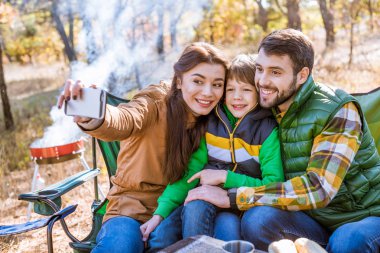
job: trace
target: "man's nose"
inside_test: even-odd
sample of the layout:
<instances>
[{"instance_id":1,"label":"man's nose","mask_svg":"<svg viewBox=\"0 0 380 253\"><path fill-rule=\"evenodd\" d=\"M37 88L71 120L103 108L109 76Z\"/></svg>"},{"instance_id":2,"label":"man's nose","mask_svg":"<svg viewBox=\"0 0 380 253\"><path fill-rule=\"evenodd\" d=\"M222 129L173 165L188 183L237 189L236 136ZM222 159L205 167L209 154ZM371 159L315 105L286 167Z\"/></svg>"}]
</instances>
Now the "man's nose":
<instances>
[{"instance_id":1,"label":"man's nose","mask_svg":"<svg viewBox=\"0 0 380 253\"><path fill-rule=\"evenodd\" d=\"M262 73L261 73L258 79L258 80L261 85L265 85L269 84L270 80L268 75L266 75L268 74L264 72Z\"/></svg>"}]
</instances>

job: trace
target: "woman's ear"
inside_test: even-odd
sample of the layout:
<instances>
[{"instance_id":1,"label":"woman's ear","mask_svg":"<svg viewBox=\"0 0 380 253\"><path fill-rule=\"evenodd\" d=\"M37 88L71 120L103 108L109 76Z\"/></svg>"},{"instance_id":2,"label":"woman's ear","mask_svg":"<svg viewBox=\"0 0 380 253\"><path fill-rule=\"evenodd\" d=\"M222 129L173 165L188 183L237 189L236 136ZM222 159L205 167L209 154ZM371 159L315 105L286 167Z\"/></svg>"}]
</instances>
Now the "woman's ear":
<instances>
[{"instance_id":1,"label":"woman's ear","mask_svg":"<svg viewBox=\"0 0 380 253\"><path fill-rule=\"evenodd\" d=\"M181 89L182 83L180 78L178 76L176 79L176 87L177 89Z\"/></svg>"}]
</instances>

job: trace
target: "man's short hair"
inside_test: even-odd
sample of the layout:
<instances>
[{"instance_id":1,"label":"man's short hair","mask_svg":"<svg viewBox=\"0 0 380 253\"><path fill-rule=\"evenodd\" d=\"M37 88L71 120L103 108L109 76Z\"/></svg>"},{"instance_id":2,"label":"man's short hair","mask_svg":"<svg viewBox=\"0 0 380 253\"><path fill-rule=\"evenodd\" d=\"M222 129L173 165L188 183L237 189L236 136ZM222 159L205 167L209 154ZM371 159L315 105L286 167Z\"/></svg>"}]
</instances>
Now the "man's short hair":
<instances>
[{"instance_id":1,"label":"man's short hair","mask_svg":"<svg viewBox=\"0 0 380 253\"><path fill-rule=\"evenodd\" d=\"M293 68L294 74L298 73L303 67L308 67L311 73L313 68L314 60L314 51L312 43L310 39L306 35L301 32L297 30L291 29L281 29L273 32L267 35L262 41L259 46L258 50L263 49L266 55L288 55L293 63Z\"/></svg>"}]
</instances>

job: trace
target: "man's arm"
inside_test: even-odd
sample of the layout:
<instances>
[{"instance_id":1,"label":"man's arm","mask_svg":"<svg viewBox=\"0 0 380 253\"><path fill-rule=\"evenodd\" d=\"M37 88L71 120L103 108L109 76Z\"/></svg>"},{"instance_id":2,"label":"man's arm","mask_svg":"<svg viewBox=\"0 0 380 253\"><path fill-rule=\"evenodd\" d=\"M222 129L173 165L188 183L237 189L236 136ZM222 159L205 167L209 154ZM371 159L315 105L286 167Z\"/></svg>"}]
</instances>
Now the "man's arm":
<instances>
[{"instance_id":1,"label":"man's arm","mask_svg":"<svg viewBox=\"0 0 380 253\"><path fill-rule=\"evenodd\" d=\"M315 137L308 166L304 175L293 178L283 183L274 183L264 186L254 188L244 187L238 188L236 192L236 205L241 210L245 210L253 206L266 205L288 210L306 210L325 207L335 197L348 170L359 148L362 136L361 128L362 124L358 111L354 103L348 103L342 107L327 125L320 135Z\"/></svg>"}]
</instances>

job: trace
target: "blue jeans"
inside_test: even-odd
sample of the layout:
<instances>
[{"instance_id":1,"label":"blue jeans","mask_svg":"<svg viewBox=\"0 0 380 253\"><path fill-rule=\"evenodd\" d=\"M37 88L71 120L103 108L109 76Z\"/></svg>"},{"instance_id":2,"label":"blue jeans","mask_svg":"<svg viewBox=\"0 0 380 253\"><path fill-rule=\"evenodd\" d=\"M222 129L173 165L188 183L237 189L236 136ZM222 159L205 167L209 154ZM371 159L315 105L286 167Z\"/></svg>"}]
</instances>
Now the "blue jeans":
<instances>
[{"instance_id":1,"label":"blue jeans","mask_svg":"<svg viewBox=\"0 0 380 253\"><path fill-rule=\"evenodd\" d=\"M283 239L289 239L294 241L298 238L303 237L310 239L325 247L329 253L344 253L348 252L353 253L360 252L364 253L368 252L379 252L380 238L380 217L368 217L358 222L354 222L343 225L333 232L330 238L330 233L312 218L303 212L299 211L295 212L281 210L273 207L261 206L251 208L245 212L241 221L242 233L243 239L252 242L257 249L266 250L271 242Z\"/></svg>"},{"instance_id":2,"label":"blue jeans","mask_svg":"<svg viewBox=\"0 0 380 253\"><path fill-rule=\"evenodd\" d=\"M371 216L357 222L347 223L341 226L333 232L331 236L327 247L327 251L333 253L347 252L354 253L376 253L380 252L380 217Z\"/></svg>"},{"instance_id":3,"label":"blue jeans","mask_svg":"<svg viewBox=\"0 0 380 253\"><path fill-rule=\"evenodd\" d=\"M221 240L226 241L237 240L241 240L241 236L240 229L241 224L240 217L236 214L231 212L225 211L227 212L219 212L216 217L215 221L214 230L214 237Z\"/></svg>"},{"instance_id":4,"label":"blue jeans","mask_svg":"<svg viewBox=\"0 0 380 253\"><path fill-rule=\"evenodd\" d=\"M240 218L236 214L229 212L220 212L220 209L208 202L201 200L196 200L190 202L184 206L182 213L182 228L183 238L186 238L197 235L207 235L218 239L227 241L232 240L240 240Z\"/></svg>"},{"instance_id":5,"label":"blue jeans","mask_svg":"<svg viewBox=\"0 0 380 253\"><path fill-rule=\"evenodd\" d=\"M95 253L104 253L108 252L119 253L134 253L143 252L144 248L144 244L142 240L142 236L139 228L141 224L136 220L132 218L124 216L120 216L109 219L102 226L97 236L96 240L97 246L90 252Z\"/></svg>"},{"instance_id":6,"label":"blue jeans","mask_svg":"<svg viewBox=\"0 0 380 253\"><path fill-rule=\"evenodd\" d=\"M148 247L147 252L155 252L165 248L173 244L182 239L181 215L183 207L184 206L180 206L173 211L170 215L159 224L154 231L152 231L149 237L148 243Z\"/></svg>"},{"instance_id":7,"label":"blue jeans","mask_svg":"<svg viewBox=\"0 0 380 253\"><path fill-rule=\"evenodd\" d=\"M292 212L266 206L260 206L256 207L252 207L244 213L241 223L242 235L243 239L252 242L257 249L266 250L271 242L283 239L289 239L293 241L300 237L304 237L312 240L323 246L326 246L328 241L329 235L328 231L325 229L318 223L303 212Z\"/></svg>"}]
</instances>

